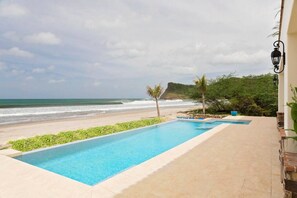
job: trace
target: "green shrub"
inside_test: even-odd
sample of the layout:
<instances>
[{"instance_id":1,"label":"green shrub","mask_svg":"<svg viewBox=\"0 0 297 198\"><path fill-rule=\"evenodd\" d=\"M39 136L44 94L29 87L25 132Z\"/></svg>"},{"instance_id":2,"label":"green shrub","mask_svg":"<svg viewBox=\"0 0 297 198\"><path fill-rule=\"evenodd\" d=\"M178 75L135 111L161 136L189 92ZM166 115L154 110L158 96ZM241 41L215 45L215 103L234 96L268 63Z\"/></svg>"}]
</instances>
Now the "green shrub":
<instances>
[{"instance_id":1,"label":"green shrub","mask_svg":"<svg viewBox=\"0 0 297 198\"><path fill-rule=\"evenodd\" d=\"M231 110L233 110L230 102L223 100L215 100L210 103L209 104L208 108L207 108L206 112L212 114L229 114Z\"/></svg>"},{"instance_id":2,"label":"green shrub","mask_svg":"<svg viewBox=\"0 0 297 198\"><path fill-rule=\"evenodd\" d=\"M262 116L263 114L263 109L256 104L254 103L248 106L247 107L244 113L246 114L244 115L255 116Z\"/></svg>"},{"instance_id":3,"label":"green shrub","mask_svg":"<svg viewBox=\"0 0 297 198\"><path fill-rule=\"evenodd\" d=\"M263 109L255 103L254 99L252 97L248 96L240 96L242 97L238 97L238 99L234 99L230 100L232 105L233 109L239 111L241 114L251 116L262 116L263 114Z\"/></svg>"},{"instance_id":4,"label":"green shrub","mask_svg":"<svg viewBox=\"0 0 297 198\"><path fill-rule=\"evenodd\" d=\"M99 136L115 133L123 131L156 124L163 122L164 120L157 118L147 119L137 121L133 121L104 126L90 128L88 129L82 129L74 131L61 132L57 134L51 134L22 139L8 142L12 145L12 148L21 151L28 151L40 148L43 148L55 145L68 143L74 141L86 139Z\"/></svg>"}]
</instances>

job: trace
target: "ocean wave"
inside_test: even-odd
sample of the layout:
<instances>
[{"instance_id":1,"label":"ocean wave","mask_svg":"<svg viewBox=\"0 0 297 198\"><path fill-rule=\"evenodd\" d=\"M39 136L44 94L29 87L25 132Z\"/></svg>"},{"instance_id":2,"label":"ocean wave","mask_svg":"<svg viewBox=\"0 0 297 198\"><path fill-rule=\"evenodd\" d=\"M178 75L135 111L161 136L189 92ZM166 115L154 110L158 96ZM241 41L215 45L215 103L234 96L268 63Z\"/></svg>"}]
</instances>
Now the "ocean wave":
<instances>
[{"instance_id":1,"label":"ocean wave","mask_svg":"<svg viewBox=\"0 0 297 198\"><path fill-rule=\"evenodd\" d=\"M0 108L0 115L1 119L0 123L4 123L5 121L9 121L13 120L15 121L27 119L29 117L33 120L44 119L48 116L49 117L65 117L72 117L78 115L88 115L93 114L104 113L114 111L121 111L142 109L155 108L155 100L138 100L124 101L123 99L122 104L96 105L69 106L41 107L11 108ZM159 103L160 107L170 107L187 106L191 106L198 104L192 101L174 100L160 100Z\"/></svg>"}]
</instances>

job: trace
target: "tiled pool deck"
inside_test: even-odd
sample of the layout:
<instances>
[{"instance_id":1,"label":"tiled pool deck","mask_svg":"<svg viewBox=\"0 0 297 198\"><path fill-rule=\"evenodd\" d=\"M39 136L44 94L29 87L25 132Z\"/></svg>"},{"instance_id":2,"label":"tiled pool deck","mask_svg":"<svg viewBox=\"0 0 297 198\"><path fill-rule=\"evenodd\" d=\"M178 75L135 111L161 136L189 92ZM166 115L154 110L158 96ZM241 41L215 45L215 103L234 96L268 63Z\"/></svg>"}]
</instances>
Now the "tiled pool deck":
<instances>
[{"instance_id":1,"label":"tiled pool deck","mask_svg":"<svg viewBox=\"0 0 297 198\"><path fill-rule=\"evenodd\" d=\"M249 197L253 198L264 197L273 197L278 198L282 197L282 187L280 182L278 154L278 135L275 118L255 117L230 117L251 120L253 121L248 125L222 125L203 136L199 136L179 146L140 165L126 171L119 175L92 187L18 161L6 156L0 155L0 198L37 197L77 197L81 198L104 197L200 197Z\"/></svg>"}]
</instances>

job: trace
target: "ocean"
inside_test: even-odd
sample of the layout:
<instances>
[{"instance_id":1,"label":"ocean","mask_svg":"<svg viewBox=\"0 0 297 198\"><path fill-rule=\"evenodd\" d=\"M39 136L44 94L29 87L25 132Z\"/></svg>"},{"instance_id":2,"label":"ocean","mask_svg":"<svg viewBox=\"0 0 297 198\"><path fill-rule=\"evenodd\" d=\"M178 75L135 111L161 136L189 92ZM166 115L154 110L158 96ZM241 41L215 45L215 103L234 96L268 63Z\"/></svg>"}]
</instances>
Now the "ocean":
<instances>
[{"instance_id":1,"label":"ocean","mask_svg":"<svg viewBox=\"0 0 297 198\"><path fill-rule=\"evenodd\" d=\"M141 109L155 108L155 101L148 99L127 99L122 99L0 99L0 125L40 121L57 120L62 118L85 117L111 112L120 111L125 111ZM198 105L194 101L186 100L160 100L159 103L160 107L176 107L189 106Z\"/></svg>"}]
</instances>

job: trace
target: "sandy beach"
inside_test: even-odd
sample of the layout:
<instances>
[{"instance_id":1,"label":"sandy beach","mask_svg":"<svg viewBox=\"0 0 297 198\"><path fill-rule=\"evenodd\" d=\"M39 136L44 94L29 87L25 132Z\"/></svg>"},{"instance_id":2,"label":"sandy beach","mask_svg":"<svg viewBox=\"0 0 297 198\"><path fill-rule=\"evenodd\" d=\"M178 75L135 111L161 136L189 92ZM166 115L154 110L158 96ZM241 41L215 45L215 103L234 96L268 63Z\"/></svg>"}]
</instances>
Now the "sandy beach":
<instances>
[{"instance_id":1,"label":"sandy beach","mask_svg":"<svg viewBox=\"0 0 297 198\"><path fill-rule=\"evenodd\" d=\"M129 121L142 119L156 116L156 108L151 108L153 109L137 110L133 111L117 112L102 114L90 117L76 118L72 118L57 120L46 121L30 123L14 124L8 125L4 125L0 126L0 145L4 144L11 140L19 139L23 138L37 136L35 135L52 134L57 133L63 131L82 129L99 126L115 124L116 123ZM165 107L161 108L161 116L164 116L173 119L175 118L179 111L183 111L191 109L198 108L193 106L191 107Z\"/></svg>"}]
</instances>

